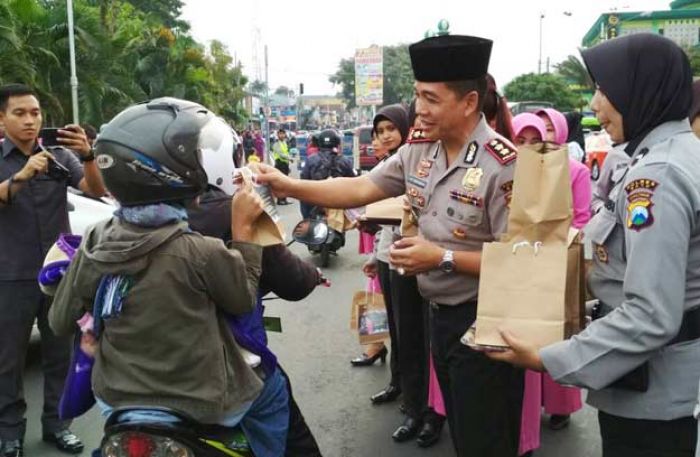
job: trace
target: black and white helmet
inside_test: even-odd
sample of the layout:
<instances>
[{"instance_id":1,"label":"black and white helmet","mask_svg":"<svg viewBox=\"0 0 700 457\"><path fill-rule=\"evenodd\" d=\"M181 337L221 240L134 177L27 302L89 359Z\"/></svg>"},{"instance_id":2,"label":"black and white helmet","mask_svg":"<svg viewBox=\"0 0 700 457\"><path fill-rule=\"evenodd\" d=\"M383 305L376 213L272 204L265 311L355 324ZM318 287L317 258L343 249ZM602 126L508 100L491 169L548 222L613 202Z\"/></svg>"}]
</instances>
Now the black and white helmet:
<instances>
[{"instance_id":1,"label":"black and white helmet","mask_svg":"<svg viewBox=\"0 0 700 457\"><path fill-rule=\"evenodd\" d=\"M232 147L230 128L223 129L215 115L202 105L189 101L172 98L160 98L147 102L131 106L120 113L102 129L95 144L96 162L102 174L106 186L113 196L124 206L130 206L161 202L180 201L194 198L206 190L209 182L202 161L204 151L217 150L226 142ZM230 148L227 155L232 163Z\"/></svg>"}]
</instances>

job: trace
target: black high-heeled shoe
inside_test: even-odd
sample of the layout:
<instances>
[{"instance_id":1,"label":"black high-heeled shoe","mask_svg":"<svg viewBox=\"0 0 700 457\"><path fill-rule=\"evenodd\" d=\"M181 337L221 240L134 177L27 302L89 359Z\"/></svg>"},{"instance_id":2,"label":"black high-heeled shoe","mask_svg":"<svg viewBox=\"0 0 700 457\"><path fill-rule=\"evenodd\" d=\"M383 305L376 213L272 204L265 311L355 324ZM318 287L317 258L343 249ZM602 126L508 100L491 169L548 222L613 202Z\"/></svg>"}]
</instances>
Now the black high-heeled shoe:
<instances>
[{"instance_id":1,"label":"black high-heeled shoe","mask_svg":"<svg viewBox=\"0 0 700 457\"><path fill-rule=\"evenodd\" d=\"M369 366L374 364L377 359L381 359L381 363L384 364L388 353L386 346L379 351L371 357L364 353L361 356L351 360L350 363L354 366Z\"/></svg>"}]
</instances>

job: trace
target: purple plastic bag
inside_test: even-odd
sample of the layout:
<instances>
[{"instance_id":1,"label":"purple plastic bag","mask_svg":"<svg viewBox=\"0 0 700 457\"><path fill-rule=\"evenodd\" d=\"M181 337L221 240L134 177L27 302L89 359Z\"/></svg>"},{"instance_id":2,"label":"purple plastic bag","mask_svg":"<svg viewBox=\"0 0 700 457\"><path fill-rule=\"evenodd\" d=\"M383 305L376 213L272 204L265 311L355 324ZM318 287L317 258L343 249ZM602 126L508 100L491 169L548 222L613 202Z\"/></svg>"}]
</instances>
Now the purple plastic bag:
<instances>
[{"instance_id":1,"label":"purple plastic bag","mask_svg":"<svg viewBox=\"0 0 700 457\"><path fill-rule=\"evenodd\" d=\"M73 419L87 412L96 402L91 385L91 376L94 359L83 352L80 347L81 333L77 332L75 337L72 357L62 395L59 404L58 411L60 420Z\"/></svg>"}]
</instances>

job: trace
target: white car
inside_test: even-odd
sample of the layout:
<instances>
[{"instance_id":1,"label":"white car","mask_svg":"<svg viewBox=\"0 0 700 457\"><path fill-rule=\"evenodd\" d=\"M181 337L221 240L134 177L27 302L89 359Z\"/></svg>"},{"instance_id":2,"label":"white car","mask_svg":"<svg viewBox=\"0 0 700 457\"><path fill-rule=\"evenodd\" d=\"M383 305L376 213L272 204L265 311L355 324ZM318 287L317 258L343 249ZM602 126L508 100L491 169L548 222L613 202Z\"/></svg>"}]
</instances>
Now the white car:
<instances>
[{"instance_id":1,"label":"white car","mask_svg":"<svg viewBox=\"0 0 700 457\"><path fill-rule=\"evenodd\" d=\"M118 206L108 198L94 199L83 196L79 191L69 189L68 193L69 219L72 233L79 235L84 235L88 227L102 220L111 218Z\"/></svg>"}]
</instances>

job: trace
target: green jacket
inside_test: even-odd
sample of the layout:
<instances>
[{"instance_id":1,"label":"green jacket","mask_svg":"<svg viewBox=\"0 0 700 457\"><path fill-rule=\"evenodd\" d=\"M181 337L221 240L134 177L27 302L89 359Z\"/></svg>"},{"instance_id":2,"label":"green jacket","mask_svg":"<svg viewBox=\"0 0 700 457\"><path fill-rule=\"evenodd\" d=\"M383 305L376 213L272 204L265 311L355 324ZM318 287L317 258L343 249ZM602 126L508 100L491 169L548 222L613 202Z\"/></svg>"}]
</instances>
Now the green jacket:
<instances>
[{"instance_id":1,"label":"green jacket","mask_svg":"<svg viewBox=\"0 0 700 457\"><path fill-rule=\"evenodd\" d=\"M104 321L92 375L94 395L114 407L139 405L168 407L186 412L201 422L217 423L225 412L235 410L258 395L262 386L262 380L243 360L238 346L221 316L222 311L234 314L248 313L255 307L262 251L259 246L234 242L234 249L227 249L221 241L188 231L186 223L175 223L156 229L141 228L113 218L98 224L89 231L58 289L49 314L49 325L58 336L76 332L76 321L87 311L92 311L95 292L103 274L130 275L134 281L126 296L120 316Z\"/></svg>"}]
</instances>

